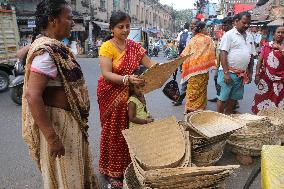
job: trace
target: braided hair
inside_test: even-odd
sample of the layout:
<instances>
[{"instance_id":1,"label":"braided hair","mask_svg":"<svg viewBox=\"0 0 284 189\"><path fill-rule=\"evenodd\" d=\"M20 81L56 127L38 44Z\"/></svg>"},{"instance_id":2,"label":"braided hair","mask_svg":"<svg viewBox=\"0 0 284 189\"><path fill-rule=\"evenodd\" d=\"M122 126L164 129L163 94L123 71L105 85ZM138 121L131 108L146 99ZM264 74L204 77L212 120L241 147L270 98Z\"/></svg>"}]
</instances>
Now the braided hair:
<instances>
[{"instance_id":1,"label":"braided hair","mask_svg":"<svg viewBox=\"0 0 284 189\"><path fill-rule=\"evenodd\" d=\"M61 13L62 9L64 5L68 5L67 1L63 0L42 0L37 6L35 14L35 23L36 27L34 31L33 38L34 41L36 37L36 36L40 34L41 32L47 28L48 24L48 18L50 17L57 18Z\"/></svg>"}]
</instances>

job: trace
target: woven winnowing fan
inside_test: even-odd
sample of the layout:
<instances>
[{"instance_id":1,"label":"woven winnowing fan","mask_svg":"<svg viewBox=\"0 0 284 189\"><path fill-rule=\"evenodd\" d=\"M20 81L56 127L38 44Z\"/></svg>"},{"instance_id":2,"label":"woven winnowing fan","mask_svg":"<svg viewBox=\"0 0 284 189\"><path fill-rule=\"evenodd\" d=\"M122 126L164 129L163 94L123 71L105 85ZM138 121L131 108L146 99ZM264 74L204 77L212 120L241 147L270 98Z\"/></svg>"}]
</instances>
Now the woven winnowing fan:
<instances>
[{"instance_id":1,"label":"woven winnowing fan","mask_svg":"<svg viewBox=\"0 0 284 189\"><path fill-rule=\"evenodd\" d=\"M156 89L161 88L170 77L175 71L188 57L189 56L185 56L185 57L180 58L167 63L156 65L151 68L150 68L144 73L140 76L138 77L140 78L144 80L145 80L145 85L139 89L143 92L141 93L145 94L148 93Z\"/></svg>"},{"instance_id":2,"label":"woven winnowing fan","mask_svg":"<svg viewBox=\"0 0 284 189\"><path fill-rule=\"evenodd\" d=\"M179 126L175 117L170 117L165 119L141 126L136 127L122 131L125 138L132 156L135 156L135 159L146 169L155 169L160 168L171 167L179 164L180 161L184 158L186 151L186 143L184 135Z\"/></svg>"},{"instance_id":3,"label":"woven winnowing fan","mask_svg":"<svg viewBox=\"0 0 284 189\"><path fill-rule=\"evenodd\" d=\"M171 166L172 168L177 167L190 167L191 165L191 148L188 133L184 132L184 130L181 126L180 128L184 135L184 138L186 142L185 154L183 158L176 164L172 164ZM130 154L132 162L136 175L136 177L142 187L143 183L144 185L145 175L146 173L149 169L143 165L139 162L137 160L134 154L133 154L131 150L130 149Z\"/></svg>"}]
</instances>

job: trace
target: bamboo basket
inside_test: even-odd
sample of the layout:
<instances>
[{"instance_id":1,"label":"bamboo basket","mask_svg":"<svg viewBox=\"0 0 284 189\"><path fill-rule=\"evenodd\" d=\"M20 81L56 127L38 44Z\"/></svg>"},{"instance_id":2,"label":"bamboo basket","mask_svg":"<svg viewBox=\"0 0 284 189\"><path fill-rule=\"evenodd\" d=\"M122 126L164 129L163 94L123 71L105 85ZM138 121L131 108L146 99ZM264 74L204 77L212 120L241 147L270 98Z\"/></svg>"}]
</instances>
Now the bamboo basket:
<instances>
[{"instance_id":1,"label":"bamboo basket","mask_svg":"<svg viewBox=\"0 0 284 189\"><path fill-rule=\"evenodd\" d=\"M123 185L123 189L142 189L142 187L139 182L137 178L136 174L134 170L133 164L131 163L130 163L125 172L124 176Z\"/></svg>"},{"instance_id":2,"label":"bamboo basket","mask_svg":"<svg viewBox=\"0 0 284 189\"><path fill-rule=\"evenodd\" d=\"M208 166L213 165L218 161L220 160L223 154L226 142L226 141L229 137L231 133L227 133L219 136L208 139L206 139L200 135L190 127L192 126L186 122L180 120L179 125L180 125L188 131L190 140L191 140L192 152L192 161L195 165L200 166Z\"/></svg>"},{"instance_id":3,"label":"bamboo basket","mask_svg":"<svg viewBox=\"0 0 284 189\"><path fill-rule=\"evenodd\" d=\"M213 165L219 161L222 157L226 143L226 141L220 141L220 142L213 144L205 148L197 149L193 150L192 153L192 162L196 165L200 167L201 166L209 166Z\"/></svg>"},{"instance_id":4,"label":"bamboo basket","mask_svg":"<svg viewBox=\"0 0 284 189\"><path fill-rule=\"evenodd\" d=\"M237 153L244 155L255 156L259 156L263 145L278 145L282 143L279 137L279 127L272 124L270 120L266 117L262 116L257 116L249 114L243 114L241 115L234 115L235 118L246 124L246 126L240 130L231 135L228 142L228 147L232 152Z\"/></svg>"},{"instance_id":5,"label":"bamboo basket","mask_svg":"<svg viewBox=\"0 0 284 189\"><path fill-rule=\"evenodd\" d=\"M206 189L221 189L225 188L224 183L225 178L229 176L233 171L240 166L225 166L209 167L197 168L193 167L189 168L176 168L164 169L149 171L146 173L147 177L145 181L148 183L143 186L142 187L138 181L132 162L125 171L123 185L123 189L150 189L159 188L163 189L167 188L176 189L201 189L199 188Z\"/></svg>"},{"instance_id":6,"label":"bamboo basket","mask_svg":"<svg viewBox=\"0 0 284 189\"><path fill-rule=\"evenodd\" d=\"M262 116L266 116L270 119L273 124L278 126L279 127L279 131L281 142L284 143L284 109L282 108L268 108L270 109L265 109L260 111L257 115Z\"/></svg>"},{"instance_id":7,"label":"bamboo basket","mask_svg":"<svg viewBox=\"0 0 284 189\"><path fill-rule=\"evenodd\" d=\"M196 111L185 116L185 121L190 125L192 129L202 136L207 139L217 137L232 132L241 128L245 125L244 124L233 118L229 116L215 112L211 111Z\"/></svg>"}]
</instances>

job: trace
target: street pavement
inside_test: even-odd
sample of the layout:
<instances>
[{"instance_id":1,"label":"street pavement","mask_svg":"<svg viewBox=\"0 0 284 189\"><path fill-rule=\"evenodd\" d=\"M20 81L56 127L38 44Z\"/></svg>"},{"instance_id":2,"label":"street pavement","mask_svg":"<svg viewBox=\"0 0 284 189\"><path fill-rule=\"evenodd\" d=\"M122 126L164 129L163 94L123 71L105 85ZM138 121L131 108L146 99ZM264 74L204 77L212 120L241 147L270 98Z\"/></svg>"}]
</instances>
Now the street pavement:
<instances>
[{"instance_id":1,"label":"street pavement","mask_svg":"<svg viewBox=\"0 0 284 189\"><path fill-rule=\"evenodd\" d=\"M42 182L40 173L37 168L36 164L30 159L27 148L22 139L21 132L21 107L13 103L9 96L9 91L0 94L0 144L0 189L38 189L42 188ZM103 188L107 188L107 187L104 177L98 174L99 143L100 137L100 131L99 114L96 91L97 87L97 81L100 74L98 63L98 59L79 58L78 60L81 65L87 81L91 103L91 108L89 125L90 141L94 157L94 166L102 187ZM176 107L172 106L171 101L164 96L160 89L146 95L148 109L154 117L156 119L160 119L168 116L175 115L179 120L183 120L183 106ZM226 188L231 189L242 189L253 167L256 163L250 166L241 166L226 182ZM244 100L240 101L240 108L237 110L242 113L249 112L255 90L254 84L250 84L245 87L245 93ZM226 150L224 155L217 165L222 165L237 164L232 153ZM213 79L213 73L211 73L208 88L208 98L212 98L216 95ZM251 187L251 189L260 189L260 177L259 175ZM215 103L208 102L208 109L213 110L217 109ZM166 60L161 56L153 59L159 62L165 62Z\"/></svg>"}]
</instances>

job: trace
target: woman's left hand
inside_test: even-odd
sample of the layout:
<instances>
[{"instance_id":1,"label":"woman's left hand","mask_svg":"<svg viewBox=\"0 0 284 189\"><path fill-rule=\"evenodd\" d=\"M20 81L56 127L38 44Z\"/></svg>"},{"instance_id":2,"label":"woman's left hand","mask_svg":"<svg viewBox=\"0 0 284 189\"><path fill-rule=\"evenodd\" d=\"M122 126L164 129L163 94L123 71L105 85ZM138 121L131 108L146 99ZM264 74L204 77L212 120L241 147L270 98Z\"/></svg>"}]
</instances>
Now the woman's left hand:
<instances>
[{"instance_id":1,"label":"woman's left hand","mask_svg":"<svg viewBox=\"0 0 284 189\"><path fill-rule=\"evenodd\" d=\"M129 78L129 83L136 85L141 85L145 83L146 82L142 79L138 78L138 76L136 75L130 75Z\"/></svg>"},{"instance_id":2,"label":"woman's left hand","mask_svg":"<svg viewBox=\"0 0 284 189\"><path fill-rule=\"evenodd\" d=\"M274 43L272 44L272 48L280 50L283 50L283 48L281 47L282 46Z\"/></svg>"}]
</instances>

